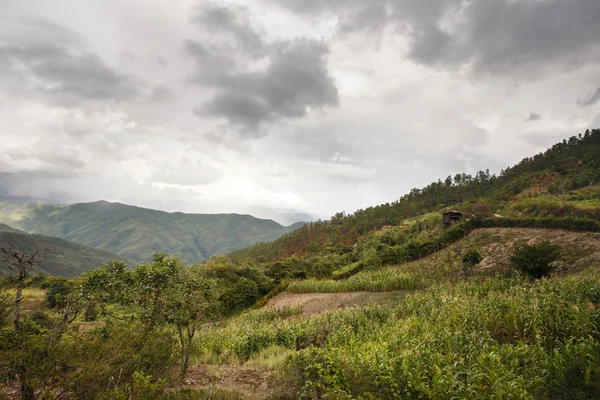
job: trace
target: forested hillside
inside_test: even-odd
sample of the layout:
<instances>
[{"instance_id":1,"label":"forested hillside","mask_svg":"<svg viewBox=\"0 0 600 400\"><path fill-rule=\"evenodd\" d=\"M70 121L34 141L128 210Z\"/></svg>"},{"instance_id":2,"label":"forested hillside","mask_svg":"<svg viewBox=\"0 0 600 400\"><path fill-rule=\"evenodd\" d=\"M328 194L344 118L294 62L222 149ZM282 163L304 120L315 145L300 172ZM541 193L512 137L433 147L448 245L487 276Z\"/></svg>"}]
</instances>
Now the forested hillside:
<instances>
[{"instance_id":1,"label":"forested hillside","mask_svg":"<svg viewBox=\"0 0 600 400\"><path fill-rule=\"evenodd\" d=\"M191 263L201 262L214 254L224 254L263 241L271 241L304 224L299 223L286 228L271 220L262 220L248 215L228 214L196 214L170 213L103 201L99 202L65 205L0 203L0 221L27 232L61 238L95 248L109 251L127 259L139 262L149 259L154 252L166 252L179 255Z\"/></svg>"},{"instance_id":2,"label":"forested hillside","mask_svg":"<svg viewBox=\"0 0 600 400\"><path fill-rule=\"evenodd\" d=\"M600 219L600 130L594 129L557 143L543 153L524 159L518 164L501 171L498 176L487 171L480 171L474 175L462 173L439 180L421 189L415 189L394 202L359 210L351 214L339 213L333 216L330 221L312 223L271 243L264 243L230 254L231 258L237 261L267 262L284 259L291 256L306 257L319 254L344 253L362 238L386 226L399 226L411 218L431 213L438 213L450 207L458 209L468 215L488 217L498 212L504 216L522 217L527 216L534 217L555 216Z\"/></svg>"},{"instance_id":3,"label":"forested hillside","mask_svg":"<svg viewBox=\"0 0 600 400\"><path fill-rule=\"evenodd\" d=\"M35 266L36 271L50 275L70 277L75 277L85 272L98 267L112 260L120 259L123 261L130 262L125 259L107 251L95 249L65 240L57 238L38 235L31 235L2 224L0 227L0 248L4 247L15 246L24 252L30 252L37 248L40 252L39 259ZM0 274L7 274L9 271L0 267Z\"/></svg>"}]
</instances>

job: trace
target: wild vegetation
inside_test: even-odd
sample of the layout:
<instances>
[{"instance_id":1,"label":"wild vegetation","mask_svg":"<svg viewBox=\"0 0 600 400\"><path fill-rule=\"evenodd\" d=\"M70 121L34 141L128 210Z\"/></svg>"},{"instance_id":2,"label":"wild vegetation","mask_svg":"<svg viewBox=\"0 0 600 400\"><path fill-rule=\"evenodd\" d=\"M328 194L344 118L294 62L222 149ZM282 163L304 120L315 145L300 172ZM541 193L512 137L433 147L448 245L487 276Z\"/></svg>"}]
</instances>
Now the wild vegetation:
<instances>
[{"instance_id":1,"label":"wild vegetation","mask_svg":"<svg viewBox=\"0 0 600 400\"><path fill-rule=\"evenodd\" d=\"M441 284L408 298L394 307L369 306L329 312L307 320L301 318L285 319L270 310L255 311L233 320L225 326L204 330L199 338L202 361L238 363L260 358L266 363L279 361L282 371L292 377L299 396L307 398L496 398L592 398L600 386L600 347L598 343L600 276L597 272L587 272L577 276L530 282L519 276L466 281L457 285ZM270 361L261 356L271 353Z\"/></svg>"},{"instance_id":2,"label":"wild vegetation","mask_svg":"<svg viewBox=\"0 0 600 400\"><path fill-rule=\"evenodd\" d=\"M495 176L483 171L473 176L460 174L411 192L394 203L334 216L331 221L314 223L277 239L188 267L180 257L159 253L135 268L114 260L75 279L31 275L33 262L25 264L25 275L2 278L0 303L0 377L7 385L2 394L30 399L55 397L112 399L259 398L371 399L380 398L531 398L592 399L600 392L600 181L600 130L591 131L563 142ZM301 307L261 308L283 290L287 296L365 291L400 293L384 305L365 304L308 315ZM449 228L442 227L440 213L450 208L461 210L466 218ZM17 305L35 290L38 297L37 309L24 311L11 323ZM37 246L13 245L20 255L31 255Z\"/></svg>"}]
</instances>

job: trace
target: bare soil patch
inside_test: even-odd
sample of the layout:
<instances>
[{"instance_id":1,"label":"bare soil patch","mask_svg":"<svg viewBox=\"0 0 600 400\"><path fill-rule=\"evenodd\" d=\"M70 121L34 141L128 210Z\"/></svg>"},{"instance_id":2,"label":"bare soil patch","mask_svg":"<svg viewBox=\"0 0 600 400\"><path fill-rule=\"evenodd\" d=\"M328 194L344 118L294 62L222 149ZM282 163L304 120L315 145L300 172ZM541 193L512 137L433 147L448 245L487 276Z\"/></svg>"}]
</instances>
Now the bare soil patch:
<instances>
[{"instance_id":1,"label":"bare soil patch","mask_svg":"<svg viewBox=\"0 0 600 400\"><path fill-rule=\"evenodd\" d=\"M194 390L203 390L207 391L221 389L237 393L244 399L259 400L277 398L285 398L278 387L274 372L270 370L255 367L232 365L199 365L190 369L181 387Z\"/></svg>"},{"instance_id":2,"label":"bare soil patch","mask_svg":"<svg viewBox=\"0 0 600 400\"><path fill-rule=\"evenodd\" d=\"M510 272L510 258L517 243L524 241L530 244L534 244L547 239L561 247L561 257L557 262L555 273L575 273L591 267L600 268L600 233L584 232L578 232L556 229L512 228L487 228L476 230L462 240L421 260L406 264L403 268L434 268L439 265L452 263L460 264L462 255L470 249L475 249L481 253L484 258L476 268L479 272L500 273Z\"/></svg>"},{"instance_id":3,"label":"bare soil patch","mask_svg":"<svg viewBox=\"0 0 600 400\"><path fill-rule=\"evenodd\" d=\"M378 293L370 292L336 293L321 293L295 294L287 292L280 293L274 297L267 303L266 307L271 308L298 307L302 307L305 314L318 314L333 309L355 306L356 305L365 305L370 303L390 305L400 302L410 292L402 291Z\"/></svg>"}]
</instances>

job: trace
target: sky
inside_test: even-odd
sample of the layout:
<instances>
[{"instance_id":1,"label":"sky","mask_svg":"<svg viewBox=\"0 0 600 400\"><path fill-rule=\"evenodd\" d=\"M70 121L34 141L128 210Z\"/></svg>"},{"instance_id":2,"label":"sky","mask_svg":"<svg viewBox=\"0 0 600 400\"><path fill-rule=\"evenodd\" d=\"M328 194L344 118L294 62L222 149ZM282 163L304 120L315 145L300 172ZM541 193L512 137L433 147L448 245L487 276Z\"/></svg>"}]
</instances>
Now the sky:
<instances>
[{"instance_id":1,"label":"sky","mask_svg":"<svg viewBox=\"0 0 600 400\"><path fill-rule=\"evenodd\" d=\"M244 212L290 224L290 213L305 213L322 218L396 200L413 188L459 173L489 169L493 174L586 129L600 126L600 0L267 0L224 1L158 0L0 0L0 194L41 198L57 202L114 201L163 210L201 213Z\"/></svg>"}]
</instances>

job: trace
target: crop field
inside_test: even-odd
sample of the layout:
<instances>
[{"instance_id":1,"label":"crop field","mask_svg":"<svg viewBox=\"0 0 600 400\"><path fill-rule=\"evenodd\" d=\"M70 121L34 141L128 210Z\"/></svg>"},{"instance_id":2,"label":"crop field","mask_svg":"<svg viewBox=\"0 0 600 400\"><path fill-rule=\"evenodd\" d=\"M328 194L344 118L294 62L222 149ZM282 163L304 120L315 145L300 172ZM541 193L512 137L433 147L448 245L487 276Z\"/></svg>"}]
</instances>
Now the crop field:
<instances>
[{"instance_id":1,"label":"crop field","mask_svg":"<svg viewBox=\"0 0 600 400\"><path fill-rule=\"evenodd\" d=\"M308 319L294 316L299 310L254 310L223 325L204 329L197 341L197 362L220 364L261 364L273 368L294 385L299 395L306 398L366 398L591 398L600 388L600 273L590 270L574 276L553 278L532 282L520 277L465 281L456 285L442 284L410 296L396 306L363 306L327 312Z\"/></svg>"}]
</instances>

